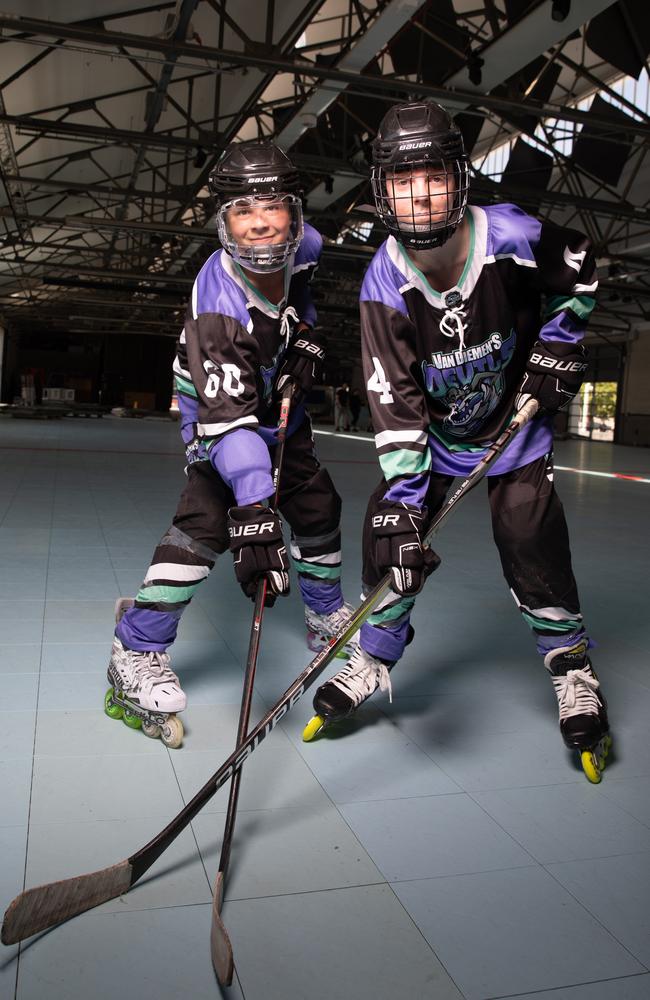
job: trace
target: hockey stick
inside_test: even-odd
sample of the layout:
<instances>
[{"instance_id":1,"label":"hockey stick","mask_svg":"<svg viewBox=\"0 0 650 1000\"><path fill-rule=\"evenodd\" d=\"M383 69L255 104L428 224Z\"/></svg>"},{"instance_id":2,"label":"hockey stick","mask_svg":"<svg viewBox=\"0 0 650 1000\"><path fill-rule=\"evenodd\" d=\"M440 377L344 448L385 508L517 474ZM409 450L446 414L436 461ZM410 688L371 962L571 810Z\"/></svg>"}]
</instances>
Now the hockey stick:
<instances>
[{"instance_id":1,"label":"hockey stick","mask_svg":"<svg viewBox=\"0 0 650 1000\"><path fill-rule=\"evenodd\" d=\"M239 770L250 755L294 706L325 667L348 641L380 601L389 587L390 578L387 574L351 616L347 623L315 657L247 736L239 748L230 755L178 815L151 841L130 857L105 869L26 890L14 899L5 913L1 935L2 943L12 944L127 892L139 880L220 788ZM519 431L534 415L538 408L537 400L530 400L515 416L496 442L488 448L484 457L456 490L433 519L426 533L425 542L429 543L444 520L479 482Z\"/></svg>"},{"instance_id":2,"label":"hockey stick","mask_svg":"<svg viewBox=\"0 0 650 1000\"><path fill-rule=\"evenodd\" d=\"M211 958L219 983L224 986L231 986L234 967L232 945L226 928L221 918L221 911L234 831L242 772L241 768L235 772L232 777L219 866L214 887L210 940ZM252 698L261 634L262 621L265 607L268 582L265 576L258 582L249 642L237 735L236 752L240 749L248 731ZM281 402L278 430L278 440L273 471L274 496L272 506L277 509L280 490L280 480L291 402L293 394L293 383L289 382Z\"/></svg>"}]
</instances>

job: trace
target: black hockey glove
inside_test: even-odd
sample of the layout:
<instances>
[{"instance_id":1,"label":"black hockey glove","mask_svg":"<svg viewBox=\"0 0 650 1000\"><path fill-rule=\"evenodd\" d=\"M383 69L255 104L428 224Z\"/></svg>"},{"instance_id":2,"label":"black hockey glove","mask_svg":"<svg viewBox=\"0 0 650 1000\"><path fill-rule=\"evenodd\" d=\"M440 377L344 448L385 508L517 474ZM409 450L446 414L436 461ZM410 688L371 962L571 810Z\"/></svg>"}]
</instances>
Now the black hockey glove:
<instances>
[{"instance_id":1,"label":"black hockey glove","mask_svg":"<svg viewBox=\"0 0 650 1000\"><path fill-rule=\"evenodd\" d=\"M258 580L265 575L268 581L267 606L273 606L276 596L289 594L289 577L287 551L284 543L281 524L277 513L268 506L251 506L231 507L228 513L228 530L236 577L246 596L255 598Z\"/></svg>"},{"instance_id":2,"label":"black hockey glove","mask_svg":"<svg viewBox=\"0 0 650 1000\"><path fill-rule=\"evenodd\" d=\"M307 396L313 384L319 380L321 370L325 355L322 338L307 327L295 335L285 355L277 377L275 389L278 397L281 396L288 380L292 380L295 384L294 403Z\"/></svg>"},{"instance_id":3,"label":"black hockey glove","mask_svg":"<svg viewBox=\"0 0 650 1000\"><path fill-rule=\"evenodd\" d=\"M578 344L559 342L545 342L537 341L534 346L527 361L525 374L516 401L518 411L531 397L538 401L541 409L553 414L570 402L579 390L585 376L588 367L585 348Z\"/></svg>"},{"instance_id":4,"label":"black hockey glove","mask_svg":"<svg viewBox=\"0 0 650 1000\"><path fill-rule=\"evenodd\" d=\"M391 572L391 589L403 596L413 596L420 592L426 579L440 564L440 557L430 548L423 548L421 540L424 524L424 512L417 507L404 503L383 500L378 503L377 511L372 518L372 526L375 545L375 559L382 572Z\"/></svg>"}]
</instances>

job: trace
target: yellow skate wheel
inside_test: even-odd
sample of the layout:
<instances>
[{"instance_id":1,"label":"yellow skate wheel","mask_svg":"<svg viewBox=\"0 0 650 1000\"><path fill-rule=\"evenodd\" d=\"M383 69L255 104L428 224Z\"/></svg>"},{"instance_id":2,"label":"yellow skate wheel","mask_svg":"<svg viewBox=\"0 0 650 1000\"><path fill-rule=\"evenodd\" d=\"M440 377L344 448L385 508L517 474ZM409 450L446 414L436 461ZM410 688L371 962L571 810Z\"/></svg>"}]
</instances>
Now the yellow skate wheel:
<instances>
[{"instance_id":1,"label":"yellow skate wheel","mask_svg":"<svg viewBox=\"0 0 650 1000\"><path fill-rule=\"evenodd\" d=\"M588 780L592 783L600 783L601 779L601 768L599 759L594 751L590 750L583 750L581 753L581 762L583 770Z\"/></svg>"},{"instance_id":2,"label":"yellow skate wheel","mask_svg":"<svg viewBox=\"0 0 650 1000\"><path fill-rule=\"evenodd\" d=\"M315 715L306 725L303 731L302 738L304 742L308 742L312 741L325 725L325 719L319 715Z\"/></svg>"},{"instance_id":3,"label":"yellow skate wheel","mask_svg":"<svg viewBox=\"0 0 650 1000\"><path fill-rule=\"evenodd\" d=\"M142 723L142 730L146 736L153 739L158 738L161 734L160 730L160 726L154 722L143 720Z\"/></svg>"},{"instance_id":4,"label":"yellow skate wheel","mask_svg":"<svg viewBox=\"0 0 650 1000\"><path fill-rule=\"evenodd\" d=\"M175 749L181 746L184 734L184 728L180 719L173 714L168 717L166 721L160 728L160 736L164 744L170 748Z\"/></svg>"},{"instance_id":5,"label":"yellow skate wheel","mask_svg":"<svg viewBox=\"0 0 650 1000\"><path fill-rule=\"evenodd\" d=\"M121 719L123 714L123 710L121 706L117 704L113 701L114 690L111 686L108 690L105 696L104 705L105 712L111 719Z\"/></svg>"}]
</instances>

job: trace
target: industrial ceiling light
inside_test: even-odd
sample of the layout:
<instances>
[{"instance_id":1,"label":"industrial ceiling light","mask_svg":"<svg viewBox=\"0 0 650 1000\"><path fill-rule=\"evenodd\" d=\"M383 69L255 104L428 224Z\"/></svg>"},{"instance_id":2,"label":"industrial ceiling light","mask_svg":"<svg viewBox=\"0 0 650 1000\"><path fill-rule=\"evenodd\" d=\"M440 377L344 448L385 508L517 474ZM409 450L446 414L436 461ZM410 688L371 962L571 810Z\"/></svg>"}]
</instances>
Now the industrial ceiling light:
<instances>
[{"instance_id":1,"label":"industrial ceiling light","mask_svg":"<svg viewBox=\"0 0 650 1000\"><path fill-rule=\"evenodd\" d=\"M557 22L562 22L568 17L571 5L571 0L553 0L551 14L552 19Z\"/></svg>"}]
</instances>

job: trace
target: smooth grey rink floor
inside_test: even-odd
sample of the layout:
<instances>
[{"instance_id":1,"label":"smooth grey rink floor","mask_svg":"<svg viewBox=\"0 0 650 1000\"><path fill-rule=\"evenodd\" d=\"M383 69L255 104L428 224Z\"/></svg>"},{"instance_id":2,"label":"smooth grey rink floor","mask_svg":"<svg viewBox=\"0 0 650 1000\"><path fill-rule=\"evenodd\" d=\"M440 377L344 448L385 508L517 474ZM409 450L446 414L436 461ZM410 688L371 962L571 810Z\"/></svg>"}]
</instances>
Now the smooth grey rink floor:
<instances>
[{"instance_id":1,"label":"smooth grey rink floor","mask_svg":"<svg viewBox=\"0 0 650 1000\"><path fill-rule=\"evenodd\" d=\"M416 639L393 676L393 703L378 695L352 721L311 744L301 743L301 729L311 714L310 692L251 758L245 769L224 917L234 945L237 980L224 996L249 1000L422 1000L484 1000L501 997L542 1000L639 1000L650 997L650 711L648 540L650 483L558 472L555 477L567 510L585 617L598 646L592 655L610 705L616 749L600 786L591 786L560 741L553 688L503 581L491 537L484 485L447 521L436 542L444 563L421 596L415 613ZM169 422L119 420L0 421L0 909L23 888L110 865L135 852L159 831L233 749L252 606L240 593L226 555L184 616L172 659L189 697L184 748L174 752L102 714L115 598L135 593L184 482L177 426ZM220 996L209 958L211 892L228 798L223 788L131 893L0 954L1 1000L165 1000L185 995L200 1000ZM357 603L361 517L379 470L370 441L330 435L316 441L344 499L345 596ZM253 716L268 708L309 661L297 593L266 613ZM650 477L650 450L560 441L556 464Z\"/></svg>"}]
</instances>

